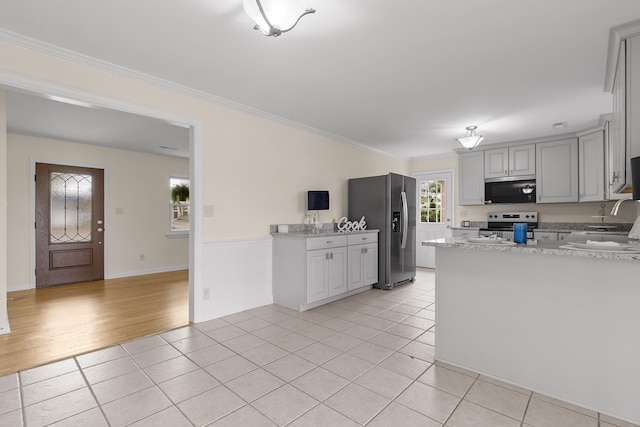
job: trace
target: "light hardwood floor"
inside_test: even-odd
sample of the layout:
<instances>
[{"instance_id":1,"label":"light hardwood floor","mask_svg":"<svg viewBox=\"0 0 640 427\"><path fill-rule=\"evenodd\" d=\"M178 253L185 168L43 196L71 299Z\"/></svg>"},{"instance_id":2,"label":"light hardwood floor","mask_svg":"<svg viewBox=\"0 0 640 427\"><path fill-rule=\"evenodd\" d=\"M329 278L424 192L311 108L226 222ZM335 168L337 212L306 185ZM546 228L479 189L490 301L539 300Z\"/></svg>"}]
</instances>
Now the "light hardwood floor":
<instances>
[{"instance_id":1,"label":"light hardwood floor","mask_svg":"<svg viewBox=\"0 0 640 427\"><path fill-rule=\"evenodd\" d=\"M11 292L7 294L7 302L11 333L0 336L0 376L41 365L179 327L189 324L188 315L188 270L57 286L39 289Z\"/></svg>"}]
</instances>

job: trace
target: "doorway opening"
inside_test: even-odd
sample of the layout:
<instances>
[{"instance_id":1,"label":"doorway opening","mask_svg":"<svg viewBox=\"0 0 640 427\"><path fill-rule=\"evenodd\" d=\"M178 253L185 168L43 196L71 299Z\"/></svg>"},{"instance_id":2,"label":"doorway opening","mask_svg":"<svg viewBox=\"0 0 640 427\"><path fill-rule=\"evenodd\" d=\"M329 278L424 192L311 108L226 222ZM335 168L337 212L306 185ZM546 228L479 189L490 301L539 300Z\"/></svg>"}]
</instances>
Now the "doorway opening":
<instances>
[{"instance_id":1,"label":"doorway opening","mask_svg":"<svg viewBox=\"0 0 640 427\"><path fill-rule=\"evenodd\" d=\"M453 171L438 171L419 174L415 174L417 189L417 203L418 207L416 262L417 267L435 268L435 248L431 246L422 246L421 241L451 237L452 233L451 229L453 218Z\"/></svg>"}]
</instances>

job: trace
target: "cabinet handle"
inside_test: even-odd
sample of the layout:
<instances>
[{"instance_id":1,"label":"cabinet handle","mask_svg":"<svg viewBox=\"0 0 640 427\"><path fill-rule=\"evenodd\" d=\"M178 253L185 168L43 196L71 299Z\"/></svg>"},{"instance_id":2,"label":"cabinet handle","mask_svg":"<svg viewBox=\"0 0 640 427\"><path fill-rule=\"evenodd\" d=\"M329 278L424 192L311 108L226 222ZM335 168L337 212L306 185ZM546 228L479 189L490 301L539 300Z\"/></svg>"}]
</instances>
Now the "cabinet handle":
<instances>
[{"instance_id":1,"label":"cabinet handle","mask_svg":"<svg viewBox=\"0 0 640 427\"><path fill-rule=\"evenodd\" d=\"M334 242L330 240L325 242L328 244L330 244Z\"/></svg>"},{"instance_id":2,"label":"cabinet handle","mask_svg":"<svg viewBox=\"0 0 640 427\"><path fill-rule=\"evenodd\" d=\"M512 175L513 175L513 170L511 170L509 174Z\"/></svg>"},{"instance_id":3,"label":"cabinet handle","mask_svg":"<svg viewBox=\"0 0 640 427\"><path fill-rule=\"evenodd\" d=\"M368 254L368 248L364 248L365 255L367 252Z\"/></svg>"},{"instance_id":4,"label":"cabinet handle","mask_svg":"<svg viewBox=\"0 0 640 427\"><path fill-rule=\"evenodd\" d=\"M331 261L333 258L333 254L331 251L330 256Z\"/></svg>"},{"instance_id":5,"label":"cabinet handle","mask_svg":"<svg viewBox=\"0 0 640 427\"><path fill-rule=\"evenodd\" d=\"M367 240L369 239L365 237L361 239L364 240L362 241Z\"/></svg>"},{"instance_id":6,"label":"cabinet handle","mask_svg":"<svg viewBox=\"0 0 640 427\"><path fill-rule=\"evenodd\" d=\"M506 171L505 169L504 174L507 175L508 173L507 169Z\"/></svg>"}]
</instances>

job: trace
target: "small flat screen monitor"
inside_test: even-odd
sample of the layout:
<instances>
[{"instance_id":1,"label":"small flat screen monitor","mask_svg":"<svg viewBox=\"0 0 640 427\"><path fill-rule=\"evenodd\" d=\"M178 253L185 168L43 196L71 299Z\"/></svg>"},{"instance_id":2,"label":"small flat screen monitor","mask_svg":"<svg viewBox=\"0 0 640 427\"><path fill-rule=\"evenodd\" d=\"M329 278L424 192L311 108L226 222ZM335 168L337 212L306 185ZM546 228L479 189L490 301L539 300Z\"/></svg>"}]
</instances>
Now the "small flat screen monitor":
<instances>
[{"instance_id":1,"label":"small flat screen monitor","mask_svg":"<svg viewBox=\"0 0 640 427\"><path fill-rule=\"evenodd\" d=\"M308 191L307 196L308 195L307 202L308 200L308 211L317 210L329 210L329 191Z\"/></svg>"}]
</instances>

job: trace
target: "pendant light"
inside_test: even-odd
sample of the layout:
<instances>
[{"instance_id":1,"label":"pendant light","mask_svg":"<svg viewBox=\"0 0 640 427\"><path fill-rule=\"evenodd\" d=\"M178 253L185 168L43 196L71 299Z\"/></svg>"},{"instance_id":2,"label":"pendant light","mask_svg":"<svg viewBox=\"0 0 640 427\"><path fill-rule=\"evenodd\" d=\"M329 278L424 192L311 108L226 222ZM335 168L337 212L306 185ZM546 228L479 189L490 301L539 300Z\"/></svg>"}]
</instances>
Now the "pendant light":
<instances>
[{"instance_id":1,"label":"pendant light","mask_svg":"<svg viewBox=\"0 0 640 427\"><path fill-rule=\"evenodd\" d=\"M243 0L243 6L245 11L256 24L253 29L259 30L266 36L278 37L283 33L287 32L294 28L302 17L308 14L315 13L314 9L305 7L303 1L299 0Z\"/></svg>"},{"instance_id":2,"label":"pendant light","mask_svg":"<svg viewBox=\"0 0 640 427\"><path fill-rule=\"evenodd\" d=\"M484 140L484 137L476 133L477 126L466 126L467 133L463 136L455 139L465 148L471 150L474 148Z\"/></svg>"}]
</instances>

